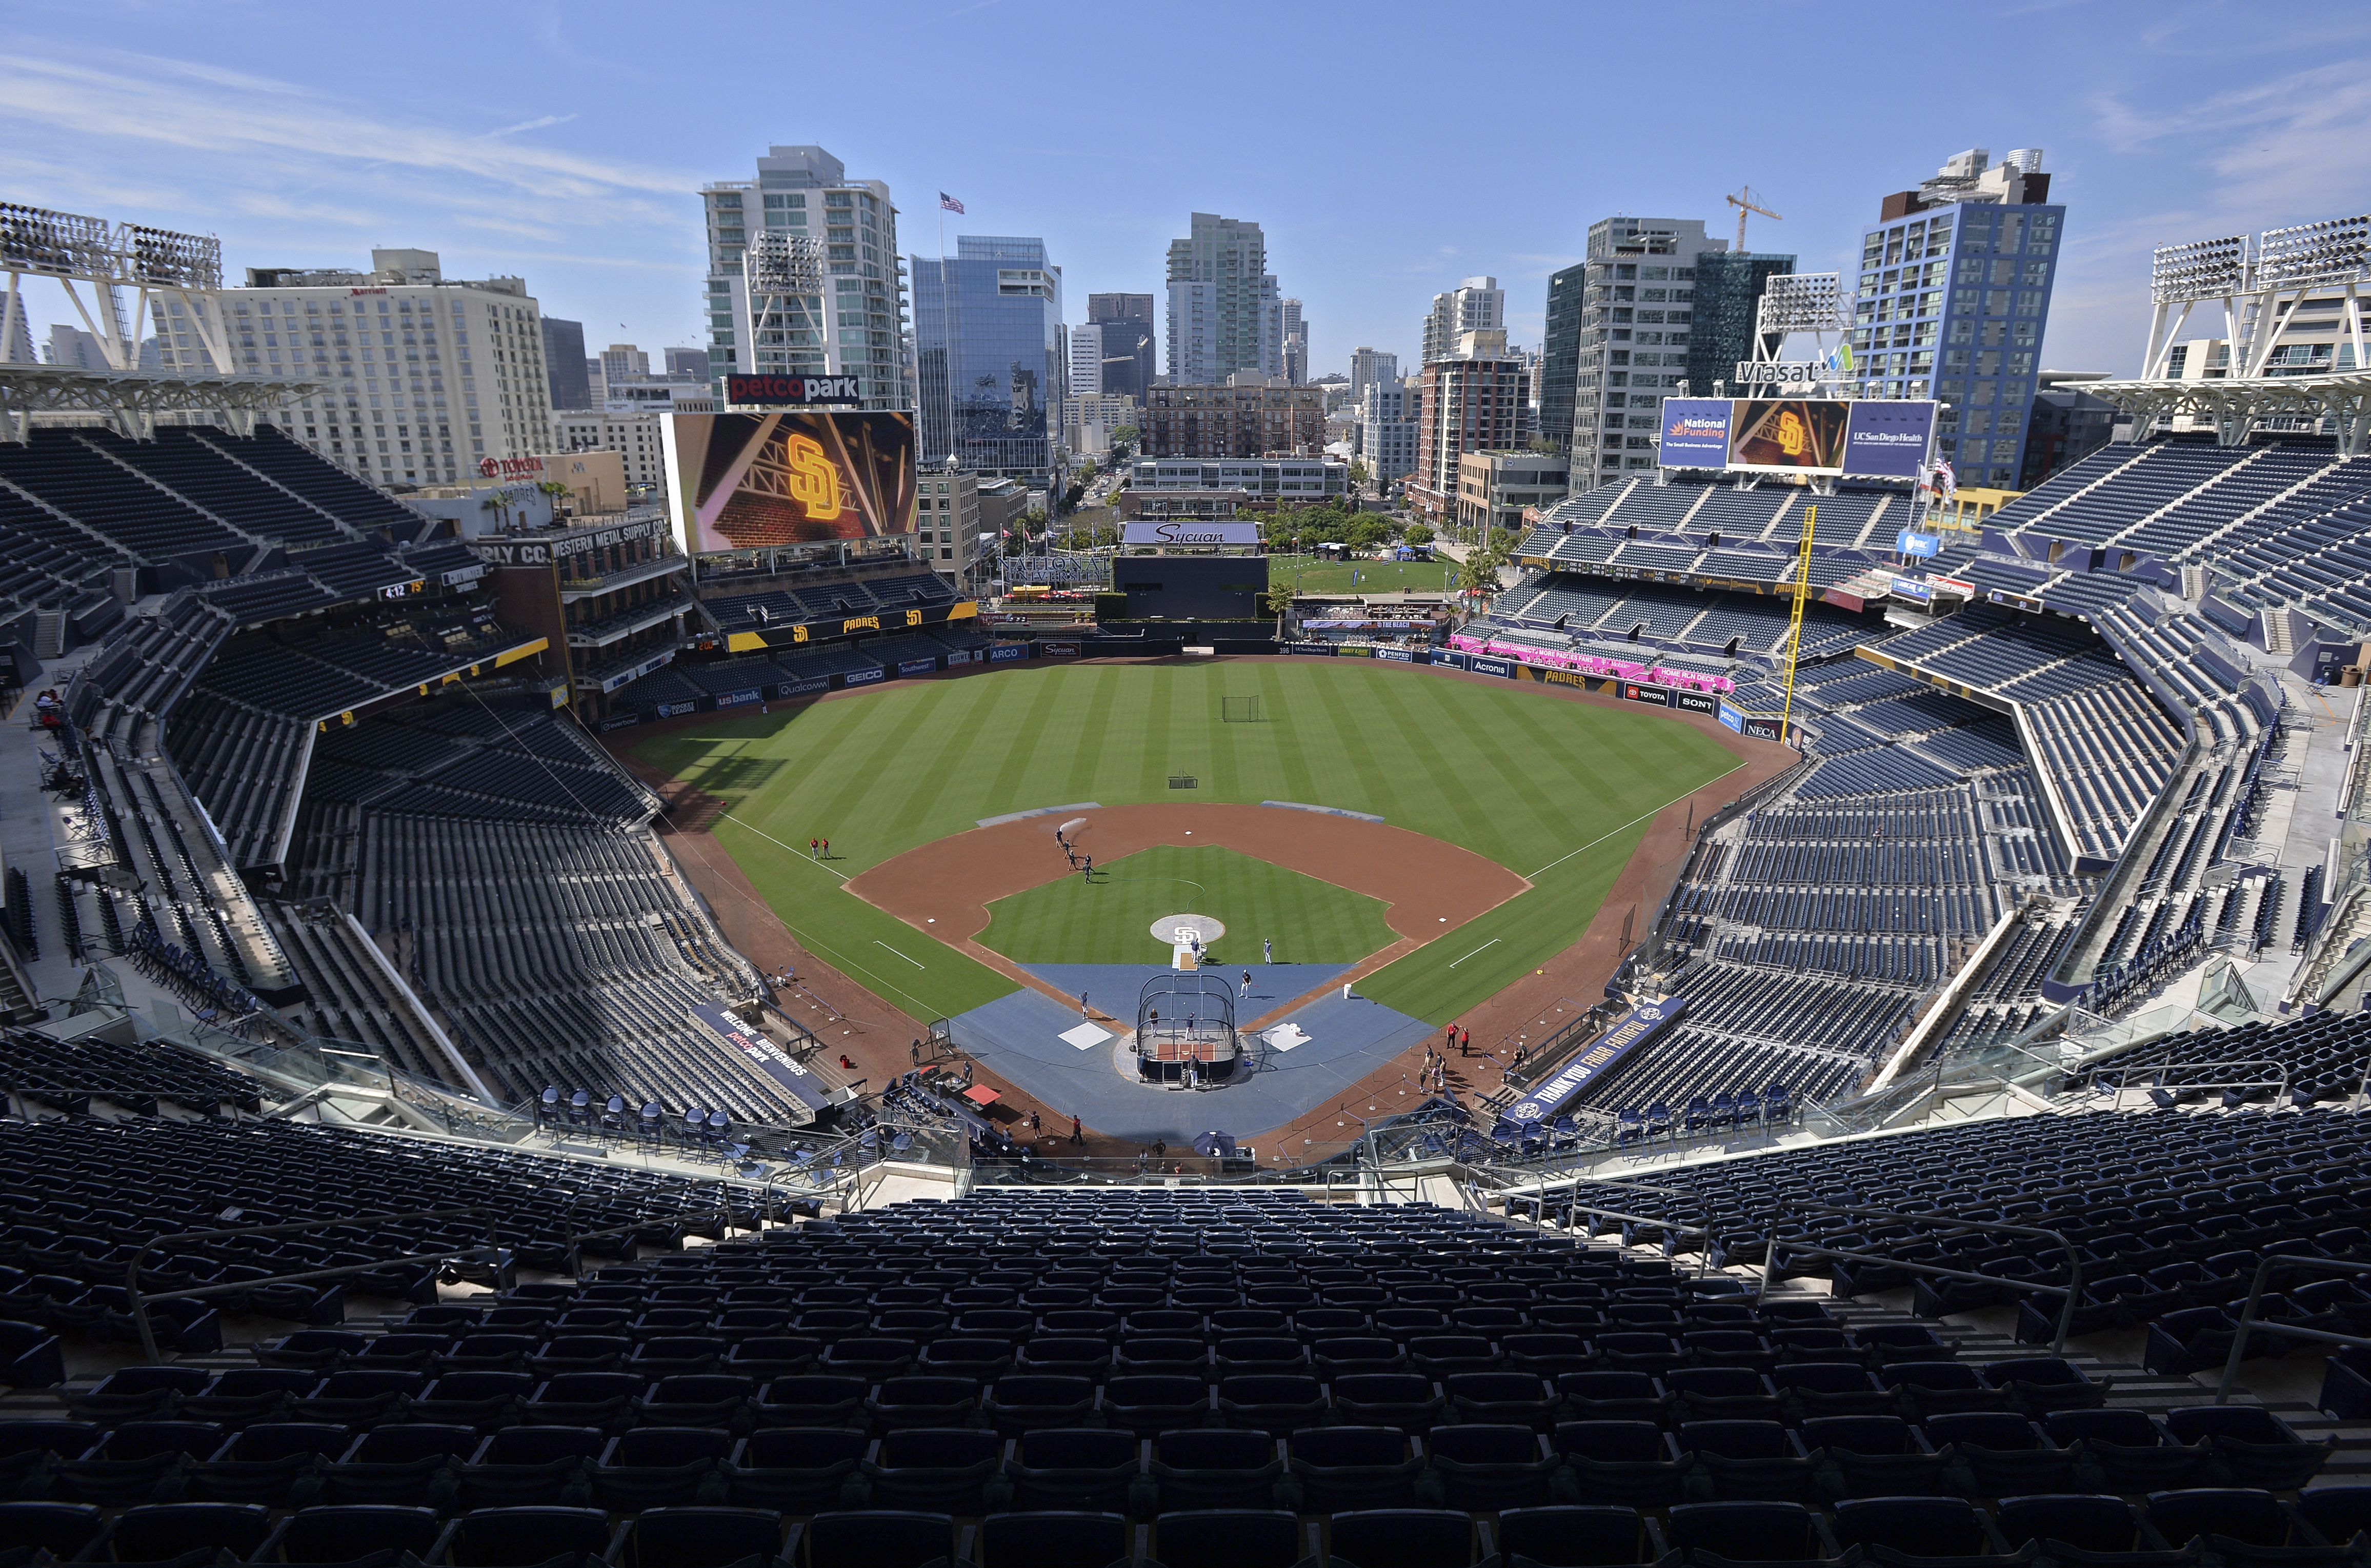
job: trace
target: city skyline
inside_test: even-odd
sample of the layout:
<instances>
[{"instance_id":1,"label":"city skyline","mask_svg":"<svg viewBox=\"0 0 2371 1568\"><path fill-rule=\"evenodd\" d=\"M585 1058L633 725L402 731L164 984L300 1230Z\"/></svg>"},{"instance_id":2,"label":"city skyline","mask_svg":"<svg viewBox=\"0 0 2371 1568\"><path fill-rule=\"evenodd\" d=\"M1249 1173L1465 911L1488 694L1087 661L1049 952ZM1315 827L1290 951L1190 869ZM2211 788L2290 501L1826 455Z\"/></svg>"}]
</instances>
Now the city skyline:
<instances>
[{"instance_id":1,"label":"city skyline","mask_svg":"<svg viewBox=\"0 0 2371 1568\"><path fill-rule=\"evenodd\" d=\"M1893 117L1883 133L1842 114L1709 161L1670 119L1606 127L1577 159L1551 95L1513 95L1508 143L1548 151L1511 160L1439 136L1410 144L1395 173L1462 198L1412 232L1403 204L1309 178L1306 159L1278 156L1278 139L1332 133L1316 79L1279 65L1231 66L1211 75L1209 133L1127 148L953 119L961 83L1020 50L994 3L931 8L931 44L901 59L919 113L888 113L871 87L827 74L802 86L794 116L753 95L724 95L692 115L619 113L612 107L708 90L705 35L663 36L623 6L518 14L427 10L422 25L465 19L475 51L549 60L555 69L503 79L500 93L414 65L402 52L348 52L367 24L268 5L227 30L212 17L162 10L142 20L143 52L90 47L60 11L21 21L0 90L6 199L221 236L227 267L333 265L378 245L436 249L457 275L519 274L552 314L584 322L587 341L700 346L704 248L696 188L781 144L820 144L895 192L907 252L936 254L943 190L968 209L943 214L948 252L961 235L1039 235L1065 260L1071 294L1162 292L1165 249L1195 211L1242 214L1264 226L1270 272L1307 305L1311 375L1345 371L1360 343L1419 362L1417 327L1430 298L1475 274L1499 278L1512 341L1540 344L1549 274L1582 258L1587 223L1610 212L1701 217L1717 236L1731 228L1722 192L1748 182L1784 220L1751 219L1749 247L1796 254L1800 271L1852 270L1878 193L1912 185L1961 146L2044 147L2069 211L2064 274L2041 359L2053 367L2134 373L2145 330L2150 247L2340 215L2371 185L2371 91L2360 86L2371 21L2339 6L2292 8L2277 36L2231 27L2232 8L2204 5L2129 22L2083 10L2017 11L2012 75ZM1333 79L1421 81L1429 66L1415 12L1383 8L1350 37L1320 34L1316 18L1249 12L1326 52ZM1519 6L1498 21L1498 37L1527 60L1652 44L1651 19ZM1743 6L1715 6L1705 23L1752 45L1755 83L1835 80L1829 44L1753 28ZM1965 17L1859 6L1836 19L1846 29L1879 26L1904 58L1948 58L1966 46ZM803 19L817 52L881 47L850 14ZM32 338L78 318L46 287L30 297ZM1050 25L1093 24L1122 43L1131 24L1058 6ZM1188 69L1216 44L1163 41Z\"/></svg>"}]
</instances>

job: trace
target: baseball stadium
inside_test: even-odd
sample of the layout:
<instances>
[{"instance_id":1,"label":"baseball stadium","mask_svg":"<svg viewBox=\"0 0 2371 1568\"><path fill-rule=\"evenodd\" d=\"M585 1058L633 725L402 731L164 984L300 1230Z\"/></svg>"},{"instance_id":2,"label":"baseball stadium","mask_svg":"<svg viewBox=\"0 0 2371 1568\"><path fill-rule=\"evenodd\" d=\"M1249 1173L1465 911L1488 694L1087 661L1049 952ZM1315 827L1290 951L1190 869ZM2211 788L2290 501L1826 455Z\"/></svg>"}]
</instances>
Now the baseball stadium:
<instances>
[{"instance_id":1,"label":"baseball stadium","mask_svg":"<svg viewBox=\"0 0 2371 1568\"><path fill-rule=\"evenodd\" d=\"M331 325L261 364L208 241L14 208L7 265L154 294L219 352L213 374L0 363L0 564L9 658L0 890L0 1561L505 1563L1393 1564L1959 1562L2354 1564L2371 1520L2370 828L2365 800L2371 484L2361 370L2088 383L2118 412L2111 439L2028 490L1974 499L1891 459L1939 405L1832 378L1800 399L1687 399L1660 460L1532 510L1462 591L1398 571L1301 585L1248 521L1164 545L1038 556L1055 592L943 570L920 535L960 476L922 463L906 414L765 405L666 416L665 493L619 504L556 453L542 484L430 484L345 453ZM404 396L442 409L435 285L391 282L421 343ZM2266 310L2341 286L2265 273Z\"/></svg>"}]
</instances>

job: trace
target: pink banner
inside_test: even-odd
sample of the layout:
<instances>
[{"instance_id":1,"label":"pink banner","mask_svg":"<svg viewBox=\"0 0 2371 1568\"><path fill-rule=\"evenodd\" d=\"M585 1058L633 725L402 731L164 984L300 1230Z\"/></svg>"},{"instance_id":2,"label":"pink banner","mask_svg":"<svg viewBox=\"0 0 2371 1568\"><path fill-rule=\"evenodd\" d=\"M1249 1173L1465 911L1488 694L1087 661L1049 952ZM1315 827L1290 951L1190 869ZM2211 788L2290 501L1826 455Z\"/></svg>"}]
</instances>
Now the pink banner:
<instances>
[{"instance_id":1,"label":"pink banner","mask_svg":"<svg viewBox=\"0 0 2371 1568\"><path fill-rule=\"evenodd\" d=\"M1509 642L1461 633L1450 638L1451 646L1463 651L1509 659L1537 666L1561 669L1602 677L1639 682L1688 690L1725 693L1734 690L1734 682L1725 676L1696 672L1648 666L1637 662Z\"/></svg>"}]
</instances>

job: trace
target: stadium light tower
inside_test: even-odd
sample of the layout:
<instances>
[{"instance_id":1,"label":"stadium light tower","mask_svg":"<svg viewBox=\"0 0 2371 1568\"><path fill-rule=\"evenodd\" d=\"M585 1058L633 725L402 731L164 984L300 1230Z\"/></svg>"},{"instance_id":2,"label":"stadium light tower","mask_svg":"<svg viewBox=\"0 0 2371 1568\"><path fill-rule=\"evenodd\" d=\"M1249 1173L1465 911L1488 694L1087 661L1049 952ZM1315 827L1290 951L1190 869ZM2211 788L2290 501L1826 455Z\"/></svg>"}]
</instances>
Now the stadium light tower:
<instances>
[{"instance_id":1,"label":"stadium light tower","mask_svg":"<svg viewBox=\"0 0 2371 1568\"><path fill-rule=\"evenodd\" d=\"M2245 366L2235 366L2235 375L2262 376L2286 316L2311 291L2341 288L2356 370L2365 369L2362 288L2371 282L2371 215L2357 215L2264 231L2256 239L2253 283L2256 297Z\"/></svg>"},{"instance_id":2,"label":"stadium light tower","mask_svg":"<svg viewBox=\"0 0 2371 1568\"><path fill-rule=\"evenodd\" d=\"M2176 338L2193 308L2201 303L2218 301L2225 306L2226 340L2237 341L2242 320L2238 301L2248 293L2251 240L2243 235L2158 247L2154 253L2151 286L2154 307L2142 371L2143 378L2159 378Z\"/></svg>"},{"instance_id":3,"label":"stadium light tower","mask_svg":"<svg viewBox=\"0 0 2371 1568\"><path fill-rule=\"evenodd\" d=\"M1808 332L1814 338L1814 359L1824 359L1830 352L1829 336L1833 333L1841 341L1852 326L1840 272L1785 273L1769 276L1757 306L1753 352L1756 363L1776 363L1789 335Z\"/></svg>"},{"instance_id":4,"label":"stadium light tower","mask_svg":"<svg viewBox=\"0 0 2371 1568\"><path fill-rule=\"evenodd\" d=\"M0 203L0 268L8 275L5 306L0 306L0 342L11 341L16 324L23 318L22 283L27 275L53 279L64 289L112 371L137 371L140 340L156 308L169 298L180 301L191 331L204 346L218 375L233 375L232 356L216 297L223 284L219 238L131 224L108 225L103 219L12 203ZM87 306L78 284L89 284L92 299ZM122 296L133 290L133 302L127 315Z\"/></svg>"}]
</instances>

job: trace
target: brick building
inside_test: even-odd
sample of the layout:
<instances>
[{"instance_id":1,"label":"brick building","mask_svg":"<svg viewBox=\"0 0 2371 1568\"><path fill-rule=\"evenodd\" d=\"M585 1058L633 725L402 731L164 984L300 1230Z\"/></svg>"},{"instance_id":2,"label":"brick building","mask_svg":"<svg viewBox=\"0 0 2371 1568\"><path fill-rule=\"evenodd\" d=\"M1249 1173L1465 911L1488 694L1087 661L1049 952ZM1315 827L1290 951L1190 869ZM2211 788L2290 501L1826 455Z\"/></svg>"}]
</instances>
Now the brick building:
<instances>
[{"instance_id":1,"label":"brick building","mask_svg":"<svg viewBox=\"0 0 2371 1568\"><path fill-rule=\"evenodd\" d=\"M1416 466L1406 489L1411 510L1436 526L1455 522L1460 457L1466 453L1517 449L1529 441L1530 369L1524 361L1507 351L1503 330L1463 333L1457 356L1427 364L1421 374Z\"/></svg>"},{"instance_id":2,"label":"brick building","mask_svg":"<svg viewBox=\"0 0 2371 1568\"><path fill-rule=\"evenodd\" d=\"M1320 457L1324 446L1324 387L1274 386L1186 386L1149 387L1139 419L1141 455L1149 457L1251 458L1268 455Z\"/></svg>"}]
</instances>

